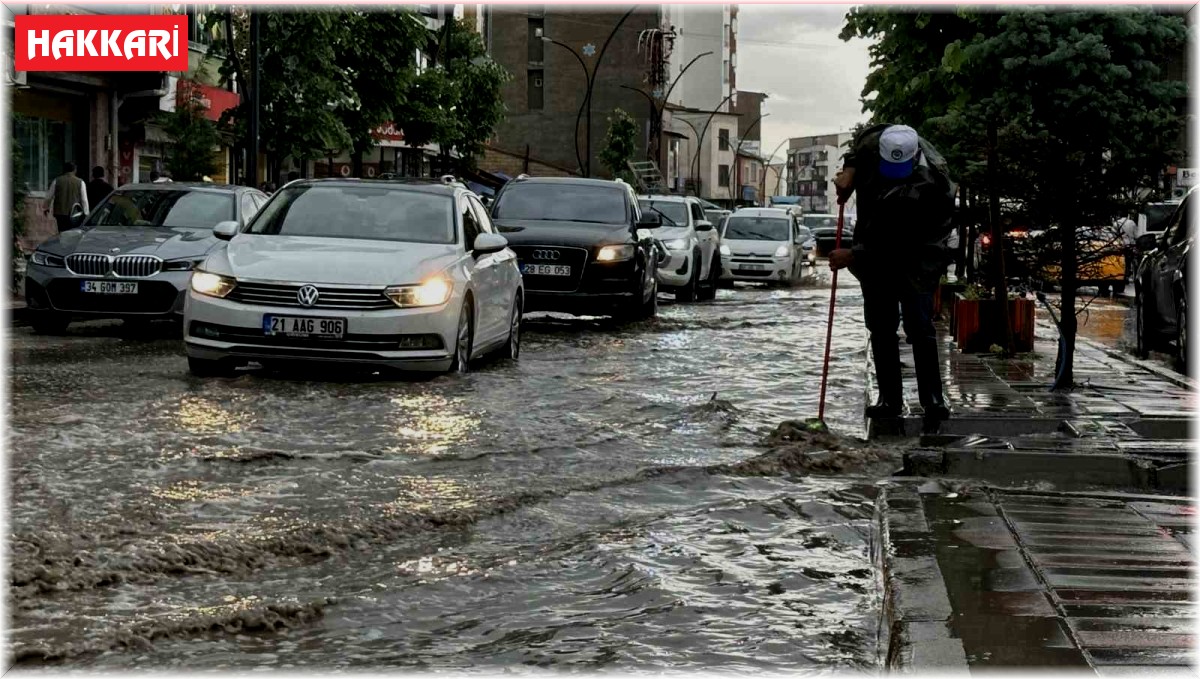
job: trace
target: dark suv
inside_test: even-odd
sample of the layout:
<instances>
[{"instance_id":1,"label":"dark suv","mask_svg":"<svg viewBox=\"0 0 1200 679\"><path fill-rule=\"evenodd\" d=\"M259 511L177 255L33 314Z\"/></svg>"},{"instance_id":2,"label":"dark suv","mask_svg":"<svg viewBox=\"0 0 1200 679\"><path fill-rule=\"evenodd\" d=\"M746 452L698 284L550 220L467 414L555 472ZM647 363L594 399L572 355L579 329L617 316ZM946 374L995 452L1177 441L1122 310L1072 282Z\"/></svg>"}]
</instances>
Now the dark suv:
<instances>
[{"instance_id":1,"label":"dark suv","mask_svg":"<svg viewBox=\"0 0 1200 679\"><path fill-rule=\"evenodd\" d=\"M586 315L606 315L639 320L657 315L656 251L652 239L639 236L638 229L656 229L661 223L659 215L641 212L634 191L624 182L575 178L520 177L507 183L498 194L492 209L492 220L517 256L525 284L526 311L555 311Z\"/></svg>"},{"instance_id":2,"label":"dark suv","mask_svg":"<svg viewBox=\"0 0 1200 679\"><path fill-rule=\"evenodd\" d=\"M1149 350L1173 348L1178 365L1187 370L1188 342L1188 282L1190 251L1195 234L1197 191L1193 189L1173 214L1162 233L1148 233L1139 238L1137 244L1139 251L1146 253L1139 264L1136 276L1136 315L1137 353L1144 357Z\"/></svg>"}]
</instances>

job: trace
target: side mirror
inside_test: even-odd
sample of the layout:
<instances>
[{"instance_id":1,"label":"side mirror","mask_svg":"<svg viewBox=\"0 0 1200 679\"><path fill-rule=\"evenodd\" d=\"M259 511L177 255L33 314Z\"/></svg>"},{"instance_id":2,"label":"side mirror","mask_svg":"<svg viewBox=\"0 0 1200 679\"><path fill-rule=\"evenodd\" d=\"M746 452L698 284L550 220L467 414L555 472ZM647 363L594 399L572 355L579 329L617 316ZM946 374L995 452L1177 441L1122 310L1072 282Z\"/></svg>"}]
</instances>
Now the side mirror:
<instances>
[{"instance_id":1,"label":"side mirror","mask_svg":"<svg viewBox=\"0 0 1200 679\"><path fill-rule=\"evenodd\" d=\"M1135 242L1137 249L1141 252L1149 252L1157 247L1159 235L1155 233L1147 233L1138 237Z\"/></svg>"},{"instance_id":2,"label":"side mirror","mask_svg":"<svg viewBox=\"0 0 1200 679\"><path fill-rule=\"evenodd\" d=\"M222 221L215 226L213 230L214 236L219 239L229 241L239 232L240 226L238 222L234 221Z\"/></svg>"},{"instance_id":3,"label":"side mirror","mask_svg":"<svg viewBox=\"0 0 1200 679\"><path fill-rule=\"evenodd\" d=\"M497 234L487 233L481 233L476 237L472 248L474 255L479 256L499 252L505 249L508 245L507 239Z\"/></svg>"},{"instance_id":4,"label":"side mirror","mask_svg":"<svg viewBox=\"0 0 1200 679\"><path fill-rule=\"evenodd\" d=\"M714 226L710 221L705 220L701 220L696 222L694 226L696 232L708 232L713 230Z\"/></svg>"},{"instance_id":5,"label":"side mirror","mask_svg":"<svg viewBox=\"0 0 1200 679\"><path fill-rule=\"evenodd\" d=\"M88 214L83 209L81 205L77 203L72 208L70 215L70 222L73 228L80 226Z\"/></svg>"},{"instance_id":6,"label":"side mirror","mask_svg":"<svg viewBox=\"0 0 1200 679\"><path fill-rule=\"evenodd\" d=\"M659 228L662 223L661 215L653 212L646 212L641 215L636 227L640 229L650 229Z\"/></svg>"}]
</instances>

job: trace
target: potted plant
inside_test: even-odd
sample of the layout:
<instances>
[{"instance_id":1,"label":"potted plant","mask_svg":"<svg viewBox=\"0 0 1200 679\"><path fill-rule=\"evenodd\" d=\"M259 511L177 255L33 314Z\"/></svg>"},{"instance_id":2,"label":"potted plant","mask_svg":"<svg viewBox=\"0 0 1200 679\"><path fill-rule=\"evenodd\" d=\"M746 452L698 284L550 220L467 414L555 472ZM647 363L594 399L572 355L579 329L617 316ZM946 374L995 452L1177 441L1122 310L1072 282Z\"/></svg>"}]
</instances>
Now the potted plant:
<instances>
[{"instance_id":1,"label":"potted plant","mask_svg":"<svg viewBox=\"0 0 1200 679\"><path fill-rule=\"evenodd\" d=\"M952 330L956 344L963 353L985 353L991 351L992 345L1005 345L1005 330L998 325L995 305L999 302L986 289L976 285L969 285L955 295ZM1014 352L1027 352L1033 350L1035 306L1033 300L1012 292L1007 300Z\"/></svg>"}]
</instances>

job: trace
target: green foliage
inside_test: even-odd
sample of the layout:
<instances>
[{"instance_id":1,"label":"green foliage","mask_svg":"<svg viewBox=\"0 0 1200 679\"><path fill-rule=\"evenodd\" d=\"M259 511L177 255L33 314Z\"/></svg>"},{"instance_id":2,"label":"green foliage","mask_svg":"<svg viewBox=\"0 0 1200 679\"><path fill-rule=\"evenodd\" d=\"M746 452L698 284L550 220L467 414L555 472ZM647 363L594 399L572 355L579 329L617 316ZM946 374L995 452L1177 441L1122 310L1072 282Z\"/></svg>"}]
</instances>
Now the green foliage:
<instances>
[{"instance_id":1,"label":"green foliage","mask_svg":"<svg viewBox=\"0 0 1200 679\"><path fill-rule=\"evenodd\" d=\"M15 137L16 123L20 116L13 113L10 119L10 163L10 186L11 262L15 263L25 256L20 246L20 240L25 232L25 202L28 195L28 189L24 180L24 164L21 146ZM19 282L18 274L14 265L13 270L13 279L10 283L13 292L17 289Z\"/></svg>"},{"instance_id":2,"label":"green foliage","mask_svg":"<svg viewBox=\"0 0 1200 679\"><path fill-rule=\"evenodd\" d=\"M168 147L166 165L173 179L181 181L199 181L206 175L214 174L218 168L215 155L221 142L216 124L204 116L204 106L200 103L201 93L181 80L179 86L179 100L174 111L161 115L161 123L164 130L174 141Z\"/></svg>"},{"instance_id":3,"label":"green foliage","mask_svg":"<svg viewBox=\"0 0 1200 679\"><path fill-rule=\"evenodd\" d=\"M604 145L598 156L601 163L614 177L627 178L628 172L628 161L633 158L636 151L637 124L627 113L620 108L616 108L608 119L609 125Z\"/></svg>"}]
</instances>

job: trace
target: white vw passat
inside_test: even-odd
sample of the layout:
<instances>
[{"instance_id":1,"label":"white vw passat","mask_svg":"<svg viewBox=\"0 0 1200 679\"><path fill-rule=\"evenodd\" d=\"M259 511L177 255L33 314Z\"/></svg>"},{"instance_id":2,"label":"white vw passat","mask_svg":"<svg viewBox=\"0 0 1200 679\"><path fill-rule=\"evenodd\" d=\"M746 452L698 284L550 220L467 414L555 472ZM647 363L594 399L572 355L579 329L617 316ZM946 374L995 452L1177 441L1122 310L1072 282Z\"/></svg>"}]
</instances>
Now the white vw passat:
<instances>
[{"instance_id":1,"label":"white vw passat","mask_svg":"<svg viewBox=\"0 0 1200 679\"><path fill-rule=\"evenodd\" d=\"M279 190L240 233L235 223L219 224L213 233L230 242L210 255L193 274L184 307L185 339L190 370L197 375L227 375L239 365L250 362L328 361L421 371L467 371L472 359L496 350L513 359L519 357L523 291L515 254L494 230L486 210L475 196L459 183L328 179L296 181Z\"/></svg>"}]
</instances>

